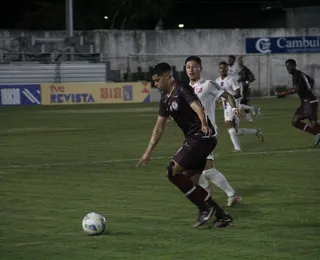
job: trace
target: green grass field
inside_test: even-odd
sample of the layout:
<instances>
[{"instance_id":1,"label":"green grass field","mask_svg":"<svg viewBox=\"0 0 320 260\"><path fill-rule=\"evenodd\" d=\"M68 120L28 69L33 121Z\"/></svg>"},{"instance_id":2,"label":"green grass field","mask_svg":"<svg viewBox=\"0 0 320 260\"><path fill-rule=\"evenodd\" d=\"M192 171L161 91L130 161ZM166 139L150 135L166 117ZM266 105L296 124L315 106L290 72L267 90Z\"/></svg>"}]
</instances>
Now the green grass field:
<instances>
[{"instance_id":1,"label":"green grass field","mask_svg":"<svg viewBox=\"0 0 320 260\"><path fill-rule=\"evenodd\" d=\"M174 123L169 124L162 139L153 155L153 159L147 167L135 168L137 160L146 148L156 118L157 104L61 106L47 107L1 107L0 112L1 121L0 132L1 143L0 174L1 181L0 192L0 259L6 260L31 259L78 259L134 259L157 260L182 259L186 260L205 259L267 259L320 259L320 217L319 196L320 166L319 162L320 148L313 148L313 136L291 128L290 119L299 101L295 99L278 100L254 100L254 104L260 105L263 113L261 118L252 123L243 121L242 127L259 126L265 135L265 143L261 144L254 136L241 137L243 153L231 154L232 146L222 120L222 110L217 111L220 134L216 154L216 166L243 197L243 202L227 210L234 218L234 225L229 229L212 230L209 225L203 231L191 228L198 210L165 178L165 170L171 156L177 151L183 140L182 133ZM81 223L85 213L96 210L106 216L108 223L108 232L101 236L89 237L83 233ZM214 195L216 200L225 207L226 196L217 188Z\"/></svg>"}]
</instances>

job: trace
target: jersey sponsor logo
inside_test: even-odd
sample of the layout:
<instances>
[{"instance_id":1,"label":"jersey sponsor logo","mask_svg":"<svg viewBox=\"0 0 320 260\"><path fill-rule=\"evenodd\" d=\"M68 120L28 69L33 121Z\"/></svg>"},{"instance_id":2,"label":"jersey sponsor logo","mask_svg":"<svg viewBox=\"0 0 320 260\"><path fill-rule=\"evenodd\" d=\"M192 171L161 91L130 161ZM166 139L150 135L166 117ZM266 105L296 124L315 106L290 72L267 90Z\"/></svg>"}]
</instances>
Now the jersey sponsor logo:
<instances>
[{"instance_id":1,"label":"jersey sponsor logo","mask_svg":"<svg viewBox=\"0 0 320 260\"><path fill-rule=\"evenodd\" d=\"M198 83L203 84L207 81L205 80L201 81Z\"/></svg>"},{"instance_id":2,"label":"jersey sponsor logo","mask_svg":"<svg viewBox=\"0 0 320 260\"><path fill-rule=\"evenodd\" d=\"M171 104L170 109L172 111L176 111L178 108L178 103L175 101L174 100Z\"/></svg>"},{"instance_id":3,"label":"jersey sponsor logo","mask_svg":"<svg viewBox=\"0 0 320 260\"><path fill-rule=\"evenodd\" d=\"M200 87L196 87L195 90L195 91L197 94L201 93L203 89L202 89L201 85Z\"/></svg>"}]
</instances>

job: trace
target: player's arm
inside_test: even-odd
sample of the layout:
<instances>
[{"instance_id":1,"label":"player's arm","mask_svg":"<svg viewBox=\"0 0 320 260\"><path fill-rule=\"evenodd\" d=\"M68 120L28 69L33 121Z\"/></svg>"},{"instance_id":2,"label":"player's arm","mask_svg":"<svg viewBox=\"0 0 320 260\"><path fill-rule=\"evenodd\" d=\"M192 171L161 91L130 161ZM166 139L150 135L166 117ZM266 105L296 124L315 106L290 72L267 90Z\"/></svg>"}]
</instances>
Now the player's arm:
<instances>
[{"instance_id":1,"label":"player's arm","mask_svg":"<svg viewBox=\"0 0 320 260\"><path fill-rule=\"evenodd\" d=\"M220 97L225 98L232 108L233 109L235 108L236 110L237 106L234 96L229 93L225 91L223 91L220 96Z\"/></svg>"},{"instance_id":2,"label":"player's arm","mask_svg":"<svg viewBox=\"0 0 320 260\"><path fill-rule=\"evenodd\" d=\"M202 106L199 102L200 101L193 101L190 105L191 108L195 111L198 116L200 120L202 125L204 126L208 126L205 114Z\"/></svg>"},{"instance_id":3,"label":"player's arm","mask_svg":"<svg viewBox=\"0 0 320 260\"><path fill-rule=\"evenodd\" d=\"M194 92L192 88L190 86L186 86L181 89L181 95L182 97L189 105L197 115L199 118L201 122L202 128L202 132L209 136L211 135L212 131L212 130L208 125L208 124L204 110L202 105L197 96Z\"/></svg>"},{"instance_id":4,"label":"player's arm","mask_svg":"<svg viewBox=\"0 0 320 260\"><path fill-rule=\"evenodd\" d=\"M199 101L195 101L191 103L190 106L195 112L198 116L201 122L201 131L208 136L211 136L212 132L212 130L209 126L207 120L204 110L200 102Z\"/></svg>"},{"instance_id":5,"label":"player's arm","mask_svg":"<svg viewBox=\"0 0 320 260\"><path fill-rule=\"evenodd\" d=\"M240 115L240 111L238 110L236 101L233 95L232 95L226 91L222 90L221 89L218 83L210 81L211 87L210 85L211 95L215 97L216 102L222 102L221 98L224 98L230 105L235 115L239 116Z\"/></svg>"},{"instance_id":6,"label":"player's arm","mask_svg":"<svg viewBox=\"0 0 320 260\"><path fill-rule=\"evenodd\" d=\"M302 73L303 78L306 84L309 89L313 89L314 85L315 82L313 78L312 78L308 75L304 73Z\"/></svg>"},{"instance_id":7,"label":"player's arm","mask_svg":"<svg viewBox=\"0 0 320 260\"><path fill-rule=\"evenodd\" d=\"M275 94L279 97L283 97L289 95L295 94L296 93L296 89L294 88L292 88L287 91L285 91L278 93Z\"/></svg>"},{"instance_id":8,"label":"player's arm","mask_svg":"<svg viewBox=\"0 0 320 260\"><path fill-rule=\"evenodd\" d=\"M168 117L165 117L158 115L157 121L153 130L152 134L148 147L146 151L147 154L151 154L152 150L153 151L160 140L164 130L166 124L167 118Z\"/></svg>"},{"instance_id":9,"label":"player's arm","mask_svg":"<svg viewBox=\"0 0 320 260\"><path fill-rule=\"evenodd\" d=\"M161 99L159 104L159 108L158 117L151 136L148 146L145 152L141 157L139 161L136 166L138 167L142 164L146 165L149 162L151 153L155 148L160 140L166 125L167 118L169 117L169 113L166 109L165 103L164 103L162 99Z\"/></svg>"},{"instance_id":10,"label":"player's arm","mask_svg":"<svg viewBox=\"0 0 320 260\"><path fill-rule=\"evenodd\" d=\"M146 165L149 161L150 160L150 156L152 152L155 148L160 140L166 124L167 118L167 117L159 115L158 116L157 121L153 130L151 138L149 142L149 144L145 152L141 157L139 161L136 166L138 167L142 164Z\"/></svg>"},{"instance_id":11,"label":"player's arm","mask_svg":"<svg viewBox=\"0 0 320 260\"><path fill-rule=\"evenodd\" d=\"M236 81L232 79L232 85L233 89L235 92L236 93L232 96L236 99L237 99L241 97L241 94L240 87L237 81Z\"/></svg>"}]
</instances>

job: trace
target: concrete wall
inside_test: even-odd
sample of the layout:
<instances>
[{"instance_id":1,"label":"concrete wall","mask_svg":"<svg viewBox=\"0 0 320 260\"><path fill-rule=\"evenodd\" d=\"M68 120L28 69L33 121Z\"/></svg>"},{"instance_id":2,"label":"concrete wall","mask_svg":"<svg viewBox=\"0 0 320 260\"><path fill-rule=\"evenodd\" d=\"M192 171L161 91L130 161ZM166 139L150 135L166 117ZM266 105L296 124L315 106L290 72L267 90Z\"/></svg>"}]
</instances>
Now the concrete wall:
<instances>
[{"instance_id":1,"label":"concrete wall","mask_svg":"<svg viewBox=\"0 0 320 260\"><path fill-rule=\"evenodd\" d=\"M217 65L221 60L225 60L227 55L232 54L238 55L244 54L245 48L245 38L250 37L304 36L320 36L320 28L301 28L258 29L210 30L177 30L155 31L113 31L101 30L90 32L76 32L75 35L85 35L85 42L93 42L95 49L104 53L107 60L111 62L110 66L112 70L120 70L122 74L128 71L137 72L137 67L141 67L143 71L147 71L149 67L154 66L157 62L166 61L175 66L180 72L183 68L183 64L187 55L198 55L203 58L204 68L203 76L209 78L213 78L217 77ZM269 89L279 85L286 85L291 84L291 79L287 74L284 67L284 61L288 58L295 58L300 68L310 74L320 83L320 53L305 54L253 55L245 55L245 62L257 77L257 81L253 85L253 89L264 90L266 95ZM65 31L41 32L0 31L0 47L15 50L15 38L21 36L34 36L37 38L62 38L66 37ZM53 48L57 46L49 46Z\"/></svg>"}]
</instances>

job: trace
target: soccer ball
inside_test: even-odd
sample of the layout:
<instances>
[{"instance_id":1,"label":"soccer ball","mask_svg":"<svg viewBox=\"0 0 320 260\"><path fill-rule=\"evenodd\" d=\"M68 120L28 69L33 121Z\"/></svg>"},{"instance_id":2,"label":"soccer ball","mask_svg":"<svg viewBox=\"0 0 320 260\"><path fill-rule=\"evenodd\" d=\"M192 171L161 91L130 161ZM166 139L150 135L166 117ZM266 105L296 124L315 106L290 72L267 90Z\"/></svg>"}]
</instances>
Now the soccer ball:
<instances>
[{"instance_id":1,"label":"soccer ball","mask_svg":"<svg viewBox=\"0 0 320 260\"><path fill-rule=\"evenodd\" d=\"M106 228L106 221L105 217L100 214L93 212L89 212L84 218L82 222L83 231L88 235L92 236L93 235L101 235L104 231Z\"/></svg>"}]
</instances>

